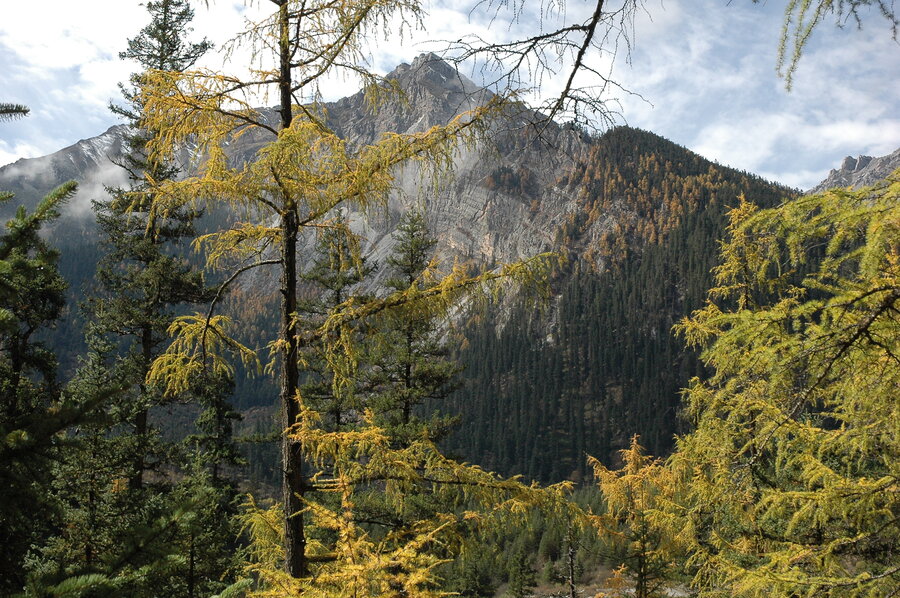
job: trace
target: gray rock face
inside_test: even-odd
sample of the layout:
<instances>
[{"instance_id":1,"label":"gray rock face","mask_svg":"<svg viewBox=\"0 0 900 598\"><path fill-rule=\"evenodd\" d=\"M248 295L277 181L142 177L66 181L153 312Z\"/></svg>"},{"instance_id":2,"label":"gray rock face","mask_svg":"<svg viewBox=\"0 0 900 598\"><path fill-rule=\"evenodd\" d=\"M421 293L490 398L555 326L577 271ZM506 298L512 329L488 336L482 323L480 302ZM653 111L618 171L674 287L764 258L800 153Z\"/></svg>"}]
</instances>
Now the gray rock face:
<instances>
[{"instance_id":1,"label":"gray rock face","mask_svg":"<svg viewBox=\"0 0 900 598\"><path fill-rule=\"evenodd\" d=\"M444 262L473 261L487 266L521 259L548 250L561 223L574 210L576 197L556 186L558 177L569 169L590 143L580 132L550 124L537 124L538 116L524 108L511 108L478 143L455 150L452 172L433 184L415 164L396 170L396 188L384 209L365 213L350 209L349 217L368 242L369 259L380 260L389 254L394 242L391 235L402 213L414 206L424 210L430 226L438 238L438 252ZM371 111L362 92L326 106L329 124L340 136L358 145L373 143L385 132L416 133L447 122L462 113L484 104L492 95L431 53L418 57L411 65L401 64L388 76L402 92L398 99ZM505 175L517 181L516 185L498 183Z\"/></svg>"},{"instance_id":2,"label":"gray rock face","mask_svg":"<svg viewBox=\"0 0 900 598\"><path fill-rule=\"evenodd\" d=\"M411 64L401 64L385 78L394 82L401 93L374 108L362 92L325 105L329 126L341 137L357 145L371 144L386 132L409 134L424 131L433 126L446 123L457 115L480 106L488 100L491 94L477 86L470 80L433 54L422 54Z\"/></svg>"},{"instance_id":3,"label":"gray rock face","mask_svg":"<svg viewBox=\"0 0 900 598\"><path fill-rule=\"evenodd\" d=\"M879 157L861 156L854 158L850 156L846 157L838 169L832 169L826 179L816 186L809 190L809 193L817 193L828 189L849 187L856 188L868 186L886 178L894 171L900 167L900 147L892 153L886 156Z\"/></svg>"}]
</instances>

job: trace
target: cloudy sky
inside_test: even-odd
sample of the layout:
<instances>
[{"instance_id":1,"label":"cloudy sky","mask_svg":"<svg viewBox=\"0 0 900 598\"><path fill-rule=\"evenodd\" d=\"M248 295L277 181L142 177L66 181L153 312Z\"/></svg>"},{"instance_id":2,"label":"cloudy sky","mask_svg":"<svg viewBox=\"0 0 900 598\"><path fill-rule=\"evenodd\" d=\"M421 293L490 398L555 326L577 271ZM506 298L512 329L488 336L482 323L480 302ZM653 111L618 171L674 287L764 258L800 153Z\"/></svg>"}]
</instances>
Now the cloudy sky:
<instances>
[{"instance_id":1,"label":"cloudy sky","mask_svg":"<svg viewBox=\"0 0 900 598\"><path fill-rule=\"evenodd\" d=\"M819 27L800 64L791 93L776 75L775 65L784 1L778 0L756 3L746 0L648 0L636 18L629 62L621 51L612 67L614 79L637 96L618 92L623 122L654 131L709 158L803 189L814 185L847 155L885 155L900 146L900 47L878 15L864 13L864 29L834 27L833 19ZM5 6L0 30L0 101L24 103L33 109L29 118L0 125L0 166L22 158L48 154L84 138L95 136L117 122L106 105L118 96L117 82L126 79L136 66L118 59L118 54L146 22L147 13L137 0L47 0ZM432 40L453 39L470 32L500 40L527 33L540 20L534 13L540 1L525 0L525 10L513 24L505 14L492 21L485 14L456 8L474 2L426 0L426 29L400 40L392 39L372 49L372 65L384 72L424 51L438 48ZM242 27L245 12L259 10L239 0L221 0L196 8L195 31L220 45ZM588 0L568 0L567 14L545 24L575 22L591 8ZM324 91L332 99L354 92L354 81L337 81ZM559 82L543 79L544 93L550 93ZM221 59L210 54L206 66L221 67ZM590 56L591 63L605 68L602 57ZM266 10L268 2L255 3Z\"/></svg>"}]
</instances>

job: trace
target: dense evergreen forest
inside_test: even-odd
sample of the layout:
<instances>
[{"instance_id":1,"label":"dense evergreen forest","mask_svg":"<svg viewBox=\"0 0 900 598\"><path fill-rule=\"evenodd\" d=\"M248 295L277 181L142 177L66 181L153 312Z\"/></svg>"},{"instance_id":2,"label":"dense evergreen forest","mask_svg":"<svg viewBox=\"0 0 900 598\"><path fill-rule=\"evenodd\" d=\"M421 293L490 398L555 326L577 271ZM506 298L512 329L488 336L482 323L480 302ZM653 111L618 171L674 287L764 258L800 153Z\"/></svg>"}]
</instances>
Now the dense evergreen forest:
<instances>
[{"instance_id":1,"label":"dense evergreen forest","mask_svg":"<svg viewBox=\"0 0 900 598\"><path fill-rule=\"evenodd\" d=\"M672 448L675 434L688 428L679 416L680 392L692 377L704 373L698 354L673 335L673 325L704 304L718 258L718 240L723 237L729 209L745 194L760 206L774 206L794 192L750 175L714 164L652 133L621 126L601 136L574 172L562 175L562 183L577 190L581 205L557 234L558 250L569 258L552 280L558 294L552 305L536 311L533 305L517 304L507 316L495 305L468 327L463 350L457 354L466 371L464 387L452 397L453 411L462 418L464 431L449 440L447 448L491 469L507 474L521 474L547 482L587 479L586 453L613 463L635 433L653 454L666 455ZM592 239L592 223L611 215L615 226Z\"/></svg>"},{"instance_id":2,"label":"dense evergreen forest","mask_svg":"<svg viewBox=\"0 0 900 598\"><path fill-rule=\"evenodd\" d=\"M365 77L374 102L390 97L391 86L355 62L360 42L418 3L276 1L271 16L239 38L280 65L261 82L192 68L211 47L206 40L188 41L193 12L186 0L147 1L150 22L122 52L144 69L122 84L123 98L112 109L131 125L119 163L128 181L93 204L100 240L89 296L65 333L80 335L53 346L47 340L67 308L63 265L87 276L82 257L61 253L47 233L78 186L69 181L7 220L0 247L0 595L28 597L388 597L594 595L601 596L892 597L900 586L900 401L900 171L872 187L803 196L707 161L649 133L622 127L592 140L591 151L556 183L579 198L557 236L557 251L486 270L459 264L442 270L425 214L413 209L402 215L390 256L369 264L342 206L383 207L401 165L424 162L440 174L462 145L478 143L517 100L497 94L486 105L422 132L385 135L372 144L355 148L330 131L312 105L294 103L292 94L345 67ZM247 289L234 282L263 268L277 271L275 323ZM242 415L233 405L240 392L278 396L278 414L245 412L250 439L235 434ZM534 181L527 171L501 167L484 184L519 190L527 200ZM270 84L282 103L271 111L246 104L244 93ZM226 150L238 135L255 136L253 160L236 159ZM199 168L185 172L178 159L188 143L203 157ZM78 348L72 373L60 376L57 352ZM28 107L0 102L0 121L28 116ZM461 334L450 326L465 304L473 310ZM311 258L297 247L305 232L316 240ZM378 289L360 290L377 267L382 275ZM248 381L242 371L273 381L271 389Z\"/></svg>"}]
</instances>

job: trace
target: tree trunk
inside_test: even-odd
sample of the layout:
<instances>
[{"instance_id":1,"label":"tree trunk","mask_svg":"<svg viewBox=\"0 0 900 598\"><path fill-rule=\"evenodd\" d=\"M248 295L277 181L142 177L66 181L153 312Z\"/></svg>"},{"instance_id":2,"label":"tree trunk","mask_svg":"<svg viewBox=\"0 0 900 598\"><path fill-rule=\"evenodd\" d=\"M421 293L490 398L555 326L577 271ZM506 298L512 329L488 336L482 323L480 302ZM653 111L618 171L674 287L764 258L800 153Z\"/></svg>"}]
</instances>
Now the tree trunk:
<instances>
[{"instance_id":1,"label":"tree trunk","mask_svg":"<svg viewBox=\"0 0 900 598\"><path fill-rule=\"evenodd\" d=\"M296 245L297 223L295 215L291 211L282 218L283 239L282 248L283 269L281 286L282 300L282 316L281 339L284 343L282 351L281 376L282 435L281 452L283 471L282 488L285 522L285 569L292 577L303 577L306 573L305 544L303 516L298 512L302 509L303 478L301 444L290 438L288 431L298 420L299 410L297 395L299 377L297 360L298 356L295 329L292 319L296 309Z\"/></svg>"},{"instance_id":2,"label":"tree trunk","mask_svg":"<svg viewBox=\"0 0 900 598\"><path fill-rule=\"evenodd\" d=\"M281 250L282 267L281 288L282 300L280 337L283 343L281 365L281 389L280 396L282 419L281 457L283 470L282 491L284 515L285 549L285 571L294 578L304 577L307 573L303 516L299 513L303 507L301 498L304 490L301 445L289 437L288 430L298 421L299 409L297 394L299 383L297 337L293 320L297 307L296 242L298 231L297 207L295 198L284 196L281 220L282 241ZM280 78L279 82L281 129L289 128L292 120L289 20L286 0L279 0L280 37L279 42L280 66Z\"/></svg>"},{"instance_id":3,"label":"tree trunk","mask_svg":"<svg viewBox=\"0 0 900 598\"><path fill-rule=\"evenodd\" d=\"M647 598L647 583L646 558L646 546L642 538L639 545L638 562L637 567L636 594L635 592L636 598Z\"/></svg>"},{"instance_id":4,"label":"tree trunk","mask_svg":"<svg viewBox=\"0 0 900 598\"><path fill-rule=\"evenodd\" d=\"M146 402L148 389L145 383L146 377L153 359L152 330L149 325L143 325L141 332L142 362L141 367L141 381L139 385L140 398L141 404L134 420L134 434L137 441L137 450L132 467L132 474L129 484L130 488L140 490L143 485L143 474L145 469L146 437L148 430L148 410Z\"/></svg>"},{"instance_id":5,"label":"tree trunk","mask_svg":"<svg viewBox=\"0 0 900 598\"><path fill-rule=\"evenodd\" d=\"M575 580L576 574L576 563L577 551L575 533L570 523L567 533L567 559L568 571L567 580L569 588L569 594L570 598L577 598L577 593Z\"/></svg>"},{"instance_id":6,"label":"tree trunk","mask_svg":"<svg viewBox=\"0 0 900 598\"><path fill-rule=\"evenodd\" d=\"M408 425L411 419L412 399L412 389L413 385L412 374L412 346L413 340L411 332L406 331L406 351L404 369L404 383L406 392L403 397L402 414L402 425Z\"/></svg>"}]
</instances>

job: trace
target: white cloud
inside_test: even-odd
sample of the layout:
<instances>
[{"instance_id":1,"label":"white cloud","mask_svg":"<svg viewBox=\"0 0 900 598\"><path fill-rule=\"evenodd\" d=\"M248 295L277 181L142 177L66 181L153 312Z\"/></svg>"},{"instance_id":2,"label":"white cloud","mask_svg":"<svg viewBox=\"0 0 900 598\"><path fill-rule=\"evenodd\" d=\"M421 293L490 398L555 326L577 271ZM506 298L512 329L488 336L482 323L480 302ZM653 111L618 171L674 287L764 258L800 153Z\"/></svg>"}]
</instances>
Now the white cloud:
<instances>
[{"instance_id":1,"label":"white cloud","mask_svg":"<svg viewBox=\"0 0 900 598\"><path fill-rule=\"evenodd\" d=\"M788 94L774 72L782 15L779 3L728 2L724 0L650 0L634 19L632 63L627 66L623 49L615 63L614 79L650 102L612 90L607 97L620 99L628 123L652 130L722 163L761 172L790 184L812 186L846 155L887 153L900 145L897 109L900 104L900 87L889 82L900 80L900 48L875 16L861 33L853 28L838 30L825 22L815 34L795 76L795 89ZM6 8L0 26L0 87L4 100L28 103L34 111L28 119L0 125L0 164L19 157L45 154L102 131L116 122L105 104L118 96L117 83L136 67L118 60L118 53L148 20L145 8L135 3L107 0L80 2L49 0L39 3L16 3ZM383 74L423 52L442 48L441 42L472 34L499 42L535 32L543 20L544 28L583 21L595 6L592 1L489 2L433 0L428 7L427 30L411 29L399 40L400 23L393 23L384 31L390 39L378 41L370 50L372 66ZM270 3L223 0L195 10L196 37L208 36L219 48L243 26L247 13L256 18L269 12ZM352 77L328 79L322 90L328 100L355 92L359 81ZM249 48L239 46L224 66L241 71L249 62ZM560 80L544 79L540 97L548 97L560 89ZM589 62L604 71L612 66L609 56L588 55ZM218 70L223 66L223 57L213 52L201 64ZM500 9L495 15L482 9L491 5ZM565 12L546 11L546 7L565 7ZM465 73L478 80L478 70Z\"/></svg>"},{"instance_id":2,"label":"white cloud","mask_svg":"<svg viewBox=\"0 0 900 598\"><path fill-rule=\"evenodd\" d=\"M24 72L27 76L51 79L54 71L82 66L98 60L113 60L124 46L129 33L136 30L129 27L131 23L139 24L144 10L139 4L117 0L94 0L90 3L59 0L51 0L43 2L18 3L5 7L3 21L0 25L0 44L4 45L17 55L27 66Z\"/></svg>"},{"instance_id":3,"label":"white cloud","mask_svg":"<svg viewBox=\"0 0 900 598\"><path fill-rule=\"evenodd\" d=\"M92 202L109 198L107 187L125 186L128 182L128 176L126 170L111 162L105 162L89 172L84 180L79 183L76 193L65 206L63 211L68 215L78 218L93 218Z\"/></svg>"},{"instance_id":4,"label":"white cloud","mask_svg":"<svg viewBox=\"0 0 900 598\"><path fill-rule=\"evenodd\" d=\"M896 149L900 138L900 119L889 119L872 122L851 119L819 122L806 120L797 114L756 112L748 114L739 119L714 123L703 128L697 135L692 149L703 155L734 167L759 173L778 181L803 188L813 187L847 154L884 155ZM815 155L825 156L814 170L804 166L806 160Z\"/></svg>"},{"instance_id":5,"label":"white cloud","mask_svg":"<svg viewBox=\"0 0 900 598\"><path fill-rule=\"evenodd\" d=\"M759 170L771 156L775 147L785 134L801 124L798 118L788 115L768 115L757 113L740 120L736 119L712 124L705 127L697 134L695 143L692 149L703 156L717 160L725 164L751 171Z\"/></svg>"},{"instance_id":6,"label":"white cloud","mask_svg":"<svg viewBox=\"0 0 900 598\"><path fill-rule=\"evenodd\" d=\"M118 53L126 48L128 38L136 35L148 20L146 8L137 3L118 0L93 0L86 2L48 0L43 2L17 3L4 8L4 17L0 22L0 60L5 66L0 72L0 89L4 90L0 100L26 103L33 111L25 120L0 125L0 138L5 139L0 156L0 166L17 158L45 155L84 138L99 134L118 120L106 109L109 102L120 97L117 84L135 70L135 65L118 58ZM230 3L216 6L202 23L199 9L195 23L218 41L225 41L224 32L232 31L244 9L242 4Z\"/></svg>"},{"instance_id":7,"label":"white cloud","mask_svg":"<svg viewBox=\"0 0 900 598\"><path fill-rule=\"evenodd\" d=\"M806 190L814 186L824 179L828 171L816 170L801 170L789 172L777 171L759 170L754 173L765 179L778 182L789 187L802 190Z\"/></svg>"},{"instance_id":8,"label":"white cloud","mask_svg":"<svg viewBox=\"0 0 900 598\"><path fill-rule=\"evenodd\" d=\"M22 157L33 157L42 155L41 149L37 146L25 142L9 143L0 139L0 165L6 164L14 162Z\"/></svg>"}]
</instances>

